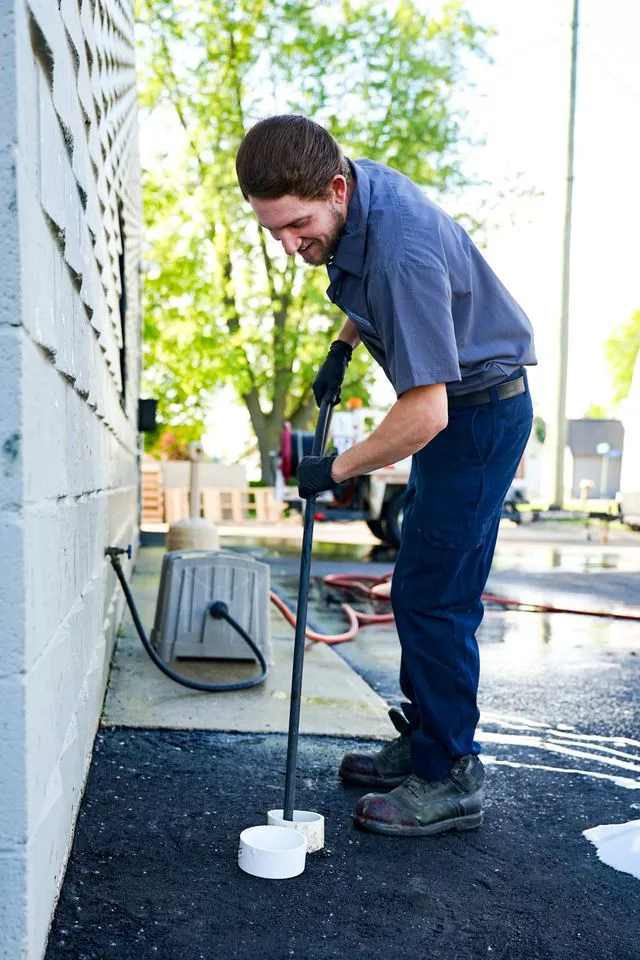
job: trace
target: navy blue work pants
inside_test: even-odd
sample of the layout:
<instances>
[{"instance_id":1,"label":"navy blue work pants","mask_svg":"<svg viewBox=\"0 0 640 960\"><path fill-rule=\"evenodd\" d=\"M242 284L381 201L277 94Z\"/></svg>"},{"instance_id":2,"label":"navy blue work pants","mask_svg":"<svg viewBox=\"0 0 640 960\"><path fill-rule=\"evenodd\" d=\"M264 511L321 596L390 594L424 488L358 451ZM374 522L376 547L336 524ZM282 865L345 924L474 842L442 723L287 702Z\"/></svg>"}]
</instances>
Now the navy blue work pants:
<instances>
[{"instance_id":1,"label":"navy blue work pants","mask_svg":"<svg viewBox=\"0 0 640 960\"><path fill-rule=\"evenodd\" d=\"M481 597L491 568L503 503L521 460L532 426L532 406L529 391L500 401L495 387L490 389L491 403L450 409L447 427L415 455L405 501L402 539L393 575L391 599L402 650L400 685L408 703L403 706L411 727L411 755L413 772L426 780L445 780L456 758L480 751L473 738L479 717L477 694L479 675L479 653L475 633L484 615Z\"/></svg>"}]
</instances>

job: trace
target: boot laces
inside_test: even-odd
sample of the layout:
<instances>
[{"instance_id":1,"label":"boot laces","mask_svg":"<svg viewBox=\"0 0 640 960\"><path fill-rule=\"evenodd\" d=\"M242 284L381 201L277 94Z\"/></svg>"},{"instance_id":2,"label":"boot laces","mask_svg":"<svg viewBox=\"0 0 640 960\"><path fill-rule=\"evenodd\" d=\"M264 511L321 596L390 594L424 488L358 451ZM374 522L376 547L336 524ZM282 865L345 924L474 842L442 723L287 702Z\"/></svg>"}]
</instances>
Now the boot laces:
<instances>
[{"instance_id":1,"label":"boot laces","mask_svg":"<svg viewBox=\"0 0 640 960\"><path fill-rule=\"evenodd\" d=\"M420 778L417 775L413 774L407 778L402 785L402 789L415 798L418 799L424 795L425 787L429 786L428 782Z\"/></svg>"}]
</instances>

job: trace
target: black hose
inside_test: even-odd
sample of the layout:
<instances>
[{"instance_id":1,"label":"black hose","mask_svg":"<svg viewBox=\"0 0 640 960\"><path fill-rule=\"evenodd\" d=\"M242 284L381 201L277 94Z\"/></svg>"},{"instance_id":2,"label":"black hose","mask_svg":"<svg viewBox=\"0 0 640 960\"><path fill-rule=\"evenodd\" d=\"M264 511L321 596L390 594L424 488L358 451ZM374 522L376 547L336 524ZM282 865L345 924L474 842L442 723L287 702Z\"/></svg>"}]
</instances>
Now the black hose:
<instances>
[{"instance_id":1,"label":"black hose","mask_svg":"<svg viewBox=\"0 0 640 960\"><path fill-rule=\"evenodd\" d=\"M158 669L173 681L191 689L213 693L246 689L256 686L264 682L268 675L269 669L263 654L254 641L229 613L226 604L220 601L213 602L208 609L209 614L217 619L225 619L238 633L249 646L259 662L262 673L257 677L250 680L228 684L205 684L185 677L172 670L156 652L145 633L135 602L120 563L119 554L128 552L119 548L108 547L105 552L109 558L122 587L137 631L145 650Z\"/></svg>"}]
</instances>

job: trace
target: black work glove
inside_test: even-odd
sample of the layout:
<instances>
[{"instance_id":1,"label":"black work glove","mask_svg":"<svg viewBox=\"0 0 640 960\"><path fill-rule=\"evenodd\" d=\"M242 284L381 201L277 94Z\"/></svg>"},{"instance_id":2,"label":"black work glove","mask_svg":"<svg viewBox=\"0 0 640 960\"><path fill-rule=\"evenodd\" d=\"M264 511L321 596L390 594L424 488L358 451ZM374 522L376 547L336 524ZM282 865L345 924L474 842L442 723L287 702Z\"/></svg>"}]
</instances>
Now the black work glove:
<instances>
[{"instance_id":1,"label":"black work glove","mask_svg":"<svg viewBox=\"0 0 640 960\"><path fill-rule=\"evenodd\" d=\"M320 406L325 396L334 405L340 402L341 397L340 388L353 352L352 347L344 341L336 340L330 346L327 357L320 369L312 385L313 392L318 406Z\"/></svg>"},{"instance_id":2,"label":"black work glove","mask_svg":"<svg viewBox=\"0 0 640 960\"><path fill-rule=\"evenodd\" d=\"M336 484L331 475L331 467L338 454L320 457L316 456L306 456L301 459L297 469L298 491L301 498L306 499L320 492L334 488Z\"/></svg>"}]
</instances>

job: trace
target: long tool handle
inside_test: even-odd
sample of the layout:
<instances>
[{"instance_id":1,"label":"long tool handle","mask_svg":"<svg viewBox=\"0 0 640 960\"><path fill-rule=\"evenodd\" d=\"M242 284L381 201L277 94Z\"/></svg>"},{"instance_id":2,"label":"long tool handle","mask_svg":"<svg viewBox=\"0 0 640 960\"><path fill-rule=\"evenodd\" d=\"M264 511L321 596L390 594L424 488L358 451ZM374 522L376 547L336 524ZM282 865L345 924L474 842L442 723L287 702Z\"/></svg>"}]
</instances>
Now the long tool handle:
<instances>
[{"instance_id":1,"label":"long tool handle","mask_svg":"<svg viewBox=\"0 0 640 960\"><path fill-rule=\"evenodd\" d=\"M311 554L316 503L316 494L306 501L304 520L294 646L287 753L284 807L283 813L284 819L292 820L295 801L296 772L305 640L311 561ZM320 457L323 453L331 417L332 407L331 402L324 400L320 408L312 449L312 455Z\"/></svg>"}]
</instances>

